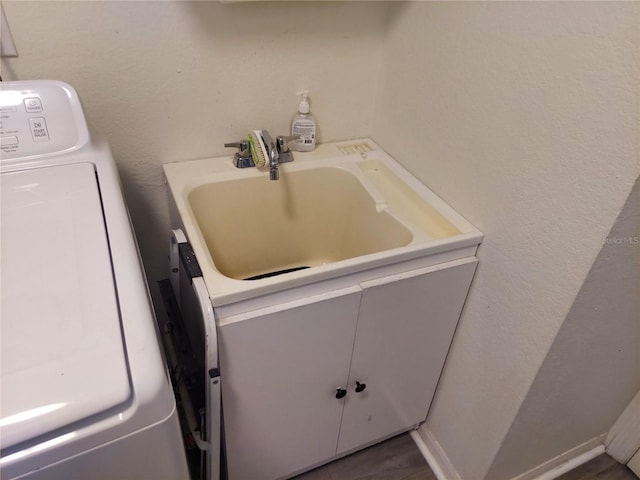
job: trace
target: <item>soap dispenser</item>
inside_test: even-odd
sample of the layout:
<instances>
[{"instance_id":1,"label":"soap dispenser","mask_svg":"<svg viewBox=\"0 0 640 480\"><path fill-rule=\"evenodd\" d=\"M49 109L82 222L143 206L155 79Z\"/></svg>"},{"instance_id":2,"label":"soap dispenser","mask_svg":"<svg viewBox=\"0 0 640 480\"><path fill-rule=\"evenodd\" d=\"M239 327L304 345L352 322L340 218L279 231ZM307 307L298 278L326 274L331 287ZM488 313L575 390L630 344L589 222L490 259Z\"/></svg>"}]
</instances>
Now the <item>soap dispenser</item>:
<instances>
[{"instance_id":1,"label":"soap dispenser","mask_svg":"<svg viewBox=\"0 0 640 480\"><path fill-rule=\"evenodd\" d=\"M297 93L302 98L299 104L298 113L294 118L291 129L291 133L294 139L290 146L292 150L303 152L314 151L316 142L316 123L315 119L310 113L310 108L308 99L309 93L306 89Z\"/></svg>"}]
</instances>

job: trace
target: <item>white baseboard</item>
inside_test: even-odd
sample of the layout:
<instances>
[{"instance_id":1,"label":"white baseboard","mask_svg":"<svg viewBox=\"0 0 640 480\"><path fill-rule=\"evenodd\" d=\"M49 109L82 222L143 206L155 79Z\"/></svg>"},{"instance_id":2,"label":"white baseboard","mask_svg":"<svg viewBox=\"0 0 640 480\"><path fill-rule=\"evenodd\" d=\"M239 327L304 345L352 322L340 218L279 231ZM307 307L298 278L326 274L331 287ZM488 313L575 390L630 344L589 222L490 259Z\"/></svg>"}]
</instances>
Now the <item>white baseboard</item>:
<instances>
[{"instance_id":1,"label":"white baseboard","mask_svg":"<svg viewBox=\"0 0 640 480\"><path fill-rule=\"evenodd\" d=\"M604 443L606 435L600 435L524 473L517 476L512 480L552 480L572 470L605 452ZM463 480L460 476L444 451L428 429L414 430L410 433L412 438L438 480Z\"/></svg>"},{"instance_id":2,"label":"white baseboard","mask_svg":"<svg viewBox=\"0 0 640 480\"><path fill-rule=\"evenodd\" d=\"M606 435L603 434L588 441L518 476L512 480L552 480L572 470L605 452L604 443Z\"/></svg>"},{"instance_id":3,"label":"white baseboard","mask_svg":"<svg viewBox=\"0 0 640 480\"><path fill-rule=\"evenodd\" d=\"M417 429L410 432L412 438L438 480L462 480L460 476L455 469L449 460L446 454L429 430L423 429L420 434Z\"/></svg>"}]
</instances>

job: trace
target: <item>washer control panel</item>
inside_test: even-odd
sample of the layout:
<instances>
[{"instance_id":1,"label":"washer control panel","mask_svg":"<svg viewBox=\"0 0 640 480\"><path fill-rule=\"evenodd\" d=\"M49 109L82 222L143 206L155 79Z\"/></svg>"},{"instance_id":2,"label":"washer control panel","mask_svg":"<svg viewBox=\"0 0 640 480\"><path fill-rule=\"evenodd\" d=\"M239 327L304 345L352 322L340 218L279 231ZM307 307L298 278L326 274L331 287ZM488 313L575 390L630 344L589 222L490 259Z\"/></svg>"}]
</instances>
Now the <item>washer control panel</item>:
<instances>
[{"instance_id":1,"label":"washer control panel","mask_svg":"<svg viewBox=\"0 0 640 480\"><path fill-rule=\"evenodd\" d=\"M46 156L79 149L89 141L88 131L78 96L74 89L66 83L48 80L0 82L0 157L3 162L10 159Z\"/></svg>"}]
</instances>

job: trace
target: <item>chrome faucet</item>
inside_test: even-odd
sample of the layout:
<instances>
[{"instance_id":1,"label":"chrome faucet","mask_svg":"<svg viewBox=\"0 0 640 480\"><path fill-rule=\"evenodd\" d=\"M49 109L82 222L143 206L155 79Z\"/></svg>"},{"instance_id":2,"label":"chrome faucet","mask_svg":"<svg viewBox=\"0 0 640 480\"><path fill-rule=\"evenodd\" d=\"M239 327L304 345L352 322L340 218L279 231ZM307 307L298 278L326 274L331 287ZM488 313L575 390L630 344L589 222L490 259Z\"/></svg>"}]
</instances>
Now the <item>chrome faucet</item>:
<instances>
[{"instance_id":1,"label":"chrome faucet","mask_svg":"<svg viewBox=\"0 0 640 480\"><path fill-rule=\"evenodd\" d=\"M270 180L279 180L279 172L278 168L279 158L279 153L277 145L272 138L267 130L262 130L261 134L266 148L268 157L269 167Z\"/></svg>"},{"instance_id":2,"label":"chrome faucet","mask_svg":"<svg viewBox=\"0 0 640 480\"><path fill-rule=\"evenodd\" d=\"M267 130L259 130L261 139L264 144L266 149L269 168L270 180L279 180L279 164L294 161L292 150L289 149L288 142L299 136L277 136L275 142ZM243 140L239 142L226 143L224 147L234 147L240 150L234 154L233 164L238 168L243 168L256 166L251 154L247 140Z\"/></svg>"}]
</instances>

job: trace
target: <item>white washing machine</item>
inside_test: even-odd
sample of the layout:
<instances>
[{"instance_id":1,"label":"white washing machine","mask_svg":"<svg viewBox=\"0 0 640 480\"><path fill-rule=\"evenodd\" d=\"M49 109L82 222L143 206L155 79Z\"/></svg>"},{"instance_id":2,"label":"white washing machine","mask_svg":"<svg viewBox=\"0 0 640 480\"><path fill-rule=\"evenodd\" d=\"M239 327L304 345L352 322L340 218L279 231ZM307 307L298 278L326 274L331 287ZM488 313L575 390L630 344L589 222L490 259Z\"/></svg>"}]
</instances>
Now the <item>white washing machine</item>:
<instances>
[{"instance_id":1,"label":"white washing machine","mask_svg":"<svg viewBox=\"0 0 640 480\"><path fill-rule=\"evenodd\" d=\"M77 94L70 86L59 81L0 82L1 186L1 292L0 475L2 479L188 479L188 473L175 402L158 341L159 337L131 225L122 195L116 168L107 145L90 135Z\"/></svg>"}]
</instances>

